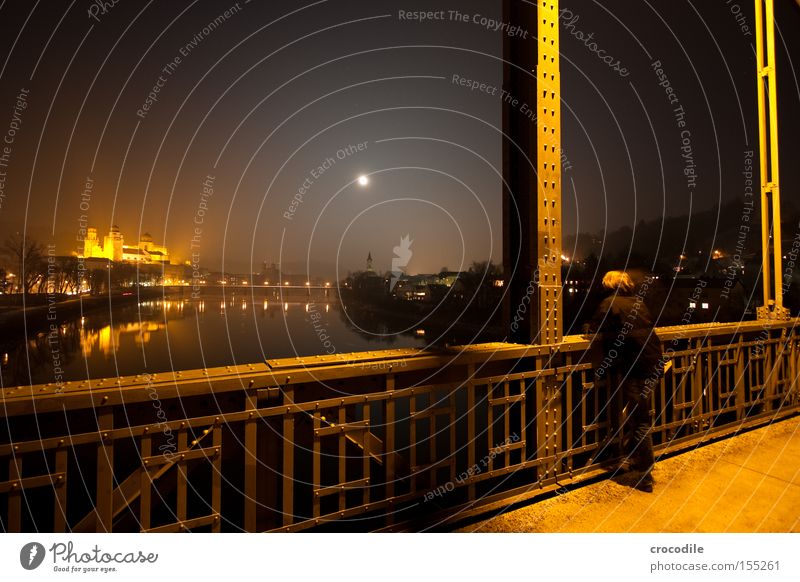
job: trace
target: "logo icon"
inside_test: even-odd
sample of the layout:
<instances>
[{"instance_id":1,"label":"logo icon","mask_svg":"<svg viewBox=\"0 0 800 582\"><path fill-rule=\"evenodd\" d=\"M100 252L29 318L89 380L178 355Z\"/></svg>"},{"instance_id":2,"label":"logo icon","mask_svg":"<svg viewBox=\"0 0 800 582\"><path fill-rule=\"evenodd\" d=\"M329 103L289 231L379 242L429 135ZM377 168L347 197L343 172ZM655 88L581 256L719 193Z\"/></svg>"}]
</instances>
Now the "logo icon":
<instances>
[{"instance_id":1,"label":"logo icon","mask_svg":"<svg viewBox=\"0 0 800 582\"><path fill-rule=\"evenodd\" d=\"M46 552L44 546L37 542L30 542L23 546L20 552L20 562L23 568L27 570L33 570L39 567L44 560Z\"/></svg>"},{"instance_id":2,"label":"logo icon","mask_svg":"<svg viewBox=\"0 0 800 582\"><path fill-rule=\"evenodd\" d=\"M391 275L390 292L394 287L399 279L404 273L403 269L407 266L413 254L410 247L414 240L410 240L410 236L408 234L401 238L400 245L393 248L394 255L396 256L392 258L391 269Z\"/></svg>"}]
</instances>

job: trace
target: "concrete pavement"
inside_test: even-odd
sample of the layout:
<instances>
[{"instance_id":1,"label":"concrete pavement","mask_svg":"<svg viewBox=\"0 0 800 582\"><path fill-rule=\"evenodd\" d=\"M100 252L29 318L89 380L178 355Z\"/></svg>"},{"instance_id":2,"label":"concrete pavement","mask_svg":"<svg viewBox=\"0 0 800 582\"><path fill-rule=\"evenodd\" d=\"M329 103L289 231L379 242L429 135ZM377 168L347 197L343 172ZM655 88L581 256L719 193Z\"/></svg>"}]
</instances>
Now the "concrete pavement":
<instances>
[{"instance_id":1,"label":"concrete pavement","mask_svg":"<svg viewBox=\"0 0 800 582\"><path fill-rule=\"evenodd\" d=\"M583 486L567 492L459 529L465 532L800 532L800 416L782 421L658 461L653 474L656 481L654 493L644 493L632 488L631 478L625 475Z\"/></svg>"}]
</instances>

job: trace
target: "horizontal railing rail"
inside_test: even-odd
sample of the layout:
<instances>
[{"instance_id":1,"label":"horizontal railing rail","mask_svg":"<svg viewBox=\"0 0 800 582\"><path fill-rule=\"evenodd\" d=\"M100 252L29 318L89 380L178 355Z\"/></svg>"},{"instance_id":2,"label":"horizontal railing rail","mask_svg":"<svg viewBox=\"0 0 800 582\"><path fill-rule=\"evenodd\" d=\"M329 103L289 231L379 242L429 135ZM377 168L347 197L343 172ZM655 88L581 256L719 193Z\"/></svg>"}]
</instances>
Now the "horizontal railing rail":
<instances>
[{"instance_id":1,"label":"horizontal railing rail","mask_svg":"<svg viewBox=\"0 0 800 582\"><path fill-rule=\"evenodd\" d=\"M296 531L310 528L355 531L428 526L456 520L496 504L524 498L600 474L615 441L612 399L615 386L598 373L602 358L586 339L572 335L559 345L482 344L437 352L394 350L273 360L257 364L5 389L2 393L3 434L0 438L0 523L4 531ZM657 332L671 365L664 376L652 379L654 417L653 438L657 451L665 452L798 412L798 320L659 328Z\"/></svg>"}]
</instances>

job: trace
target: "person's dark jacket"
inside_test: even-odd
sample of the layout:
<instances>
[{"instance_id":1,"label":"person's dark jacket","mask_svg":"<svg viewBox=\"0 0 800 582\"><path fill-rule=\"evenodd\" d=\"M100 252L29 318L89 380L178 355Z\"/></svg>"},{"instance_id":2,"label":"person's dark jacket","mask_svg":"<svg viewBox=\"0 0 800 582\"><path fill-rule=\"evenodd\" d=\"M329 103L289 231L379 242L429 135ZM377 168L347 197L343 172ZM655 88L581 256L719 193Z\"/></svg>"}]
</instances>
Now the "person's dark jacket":
<instances>
[{"instance_id":1,"label":"person's dark jacket","mask_svg":"<svg viewBox=\"0 0 800 582\"><path fill-rule=\"evenodd\" d=\"M627 373L632 377L647 378L660 371L663 363L661 343L655 333L651 315L641 298L622 294L614 294L604 299L589 323L585 326L585 331L590 334L596 333L603 346L606 365L611 370Z\"/></svg>"}]
</instances>

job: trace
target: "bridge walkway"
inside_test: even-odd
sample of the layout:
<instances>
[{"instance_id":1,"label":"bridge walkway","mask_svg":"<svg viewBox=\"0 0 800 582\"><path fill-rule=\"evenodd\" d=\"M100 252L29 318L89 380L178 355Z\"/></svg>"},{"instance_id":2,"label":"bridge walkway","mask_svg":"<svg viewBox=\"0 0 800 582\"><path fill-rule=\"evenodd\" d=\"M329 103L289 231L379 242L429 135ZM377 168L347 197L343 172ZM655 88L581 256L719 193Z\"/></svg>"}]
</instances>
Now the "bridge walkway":
<instances>
[{"instance_id":1,"label":"bridge walkway","mask_svg":"<svg viewBox=\"0 0 800 582\"><path fill-rule=\"evenodd\" d=\"M499 508L493 517L461 527L461 532L557 532L586 533L609 532L705 532L722 533L745 532L800 532L800 416L791 418L673 456L659 459L654 474L656 485L653 493L644 493L634 489L628 475L595 482L553 494L548 498L505 513Z\"/></svg>"}]
</instances>

